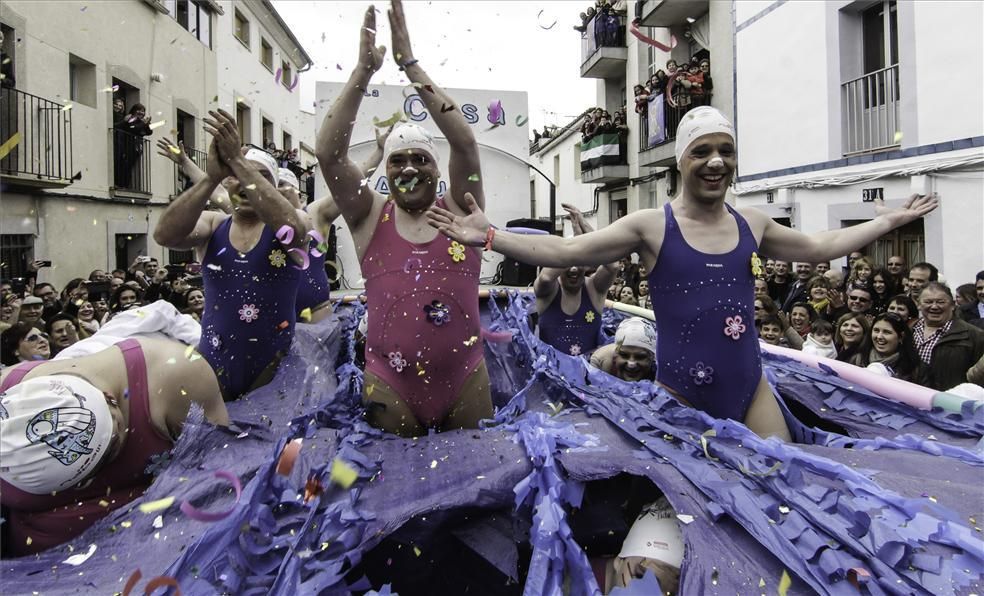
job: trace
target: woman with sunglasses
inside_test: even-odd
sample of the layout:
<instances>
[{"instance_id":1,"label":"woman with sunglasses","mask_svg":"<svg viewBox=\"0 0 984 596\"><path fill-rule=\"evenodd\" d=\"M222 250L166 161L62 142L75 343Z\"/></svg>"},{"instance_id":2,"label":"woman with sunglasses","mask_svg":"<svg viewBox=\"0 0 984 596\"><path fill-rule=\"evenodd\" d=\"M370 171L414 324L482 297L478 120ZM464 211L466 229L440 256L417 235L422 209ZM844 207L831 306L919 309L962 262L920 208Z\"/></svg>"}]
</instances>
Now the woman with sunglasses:
<instances>
[{"instance_id":1,"label":"woman with sunglasses","mask_svg":"<svg viewBox=\"0 0 984 596\"><path fill-rule=\"evenodd\" d=\"M22 362L43 361L49 359L51 354L47 336L40 330L27 323L20 322L3 331L0 335L0 344L2 355L0 361L5 366L12 366Z\"/></svg>"},{"instance_id":2,"label":"woman with sunglasses","mask_svg":"<svg viewBox=\"0 0 984 596\"><path fill-rule=\"evenodd\" d=\"M851 364L876 370L877 372L907 381L916 382L920 378L921 362L913 338L912 331L902 317L894 313L883 313L875 318L870 333L866 335L858 351L850 360Z\"/></svg>"}]
</instances>

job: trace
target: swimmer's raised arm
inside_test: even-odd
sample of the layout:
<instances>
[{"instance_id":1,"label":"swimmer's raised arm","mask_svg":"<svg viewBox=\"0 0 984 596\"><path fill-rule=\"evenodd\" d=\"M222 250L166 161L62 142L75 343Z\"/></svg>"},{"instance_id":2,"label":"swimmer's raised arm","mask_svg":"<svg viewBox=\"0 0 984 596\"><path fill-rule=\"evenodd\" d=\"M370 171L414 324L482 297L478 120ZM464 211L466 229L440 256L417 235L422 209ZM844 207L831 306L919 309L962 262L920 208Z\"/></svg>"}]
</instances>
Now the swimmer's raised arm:
<instances>
[{"instance_id":1,"label":"swimmer's raised arm","mask_svg":"<svg viewBox=\"0 0 984 596\"><path fill-rule=\"evenodd\" d=\"M418 93L430 114L450 145L449 165L450 195L456 208L467 214L468 210L464 197L465 193L471 193L480 209L484 210L485 205L478 146L470 125L466 121L457 105L427 74L413 55L401 0L393 0L389 16L391 26L394 58L417 88Z\"/></svg>"},{"instance_id":2,"label":"swimmer's raised arm","mask_svg":"<svg viewBox=\"0 0 984 596\"><path fill-rule=\"evenodd\" d=\"M640 252L645 248L643 231L645 224L646 211L640 211L629 215L598 231L570 238L562 238L550 235L530 235L514 234L499 230L495 231L491 248L496 251L528 264L549 267L566 267L586 265L606 265L633 252ZM470 246L485 246L491 224L469 193L464 196L470 214L466 216L457 215L447 210L432 206L427 213L429 224L454 240Z\"/></svg>"},{"instance_id":3,"label":"swimmer's raised arm","mask_svg":"<svg viewBox=\"0 0 984 596\"><path fill-rule=\"evenodd\" d=\"M374 194L358 165L353 162L348 154L354 124L364 92L373 74L381 67L386 47L375 47L376 29L375 8L370 5L366 12L360 32L360 46L358 62L348 81L323 122L316 139L316 155L325 180L334 199L349 225L358 224L368 216L373 206Z\"/></svg>"},{"instance_id":4,"label":"swimmer's raised arm","mask_svg":"<svg viewBox=\"0 0 984 596\"><path fill-rule=\"evenodd\" d=\"M590 277L590 281L598 293L604 296L617 276L619 269L617 260L597 268L599 269ZM593 227L588 223L583 214L578 208L570 204L562 203L561 207L568 212L571 218L575 236L590 233L595 231Z\"/></svg>"}]
</instances>

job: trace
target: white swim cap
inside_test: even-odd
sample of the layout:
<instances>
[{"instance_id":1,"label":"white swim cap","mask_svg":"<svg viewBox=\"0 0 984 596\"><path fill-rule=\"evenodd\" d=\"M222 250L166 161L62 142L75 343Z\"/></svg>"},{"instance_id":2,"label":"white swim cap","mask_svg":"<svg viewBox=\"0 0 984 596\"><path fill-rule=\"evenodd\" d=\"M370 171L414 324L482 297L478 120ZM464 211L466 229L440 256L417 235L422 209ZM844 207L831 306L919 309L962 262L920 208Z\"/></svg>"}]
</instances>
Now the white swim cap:
<instances>
[{"instance_id":1,"label":"white swim cap","mask_svg":"<svg viewBox=\"0 0 984 596\"><path fill-rule=\"evenodd\" d=\"M275 187L279 185L278 165L272 156L264 151L251 147L247 152L245 156L246 160L257 163L267 169L271 176Z\"/></svg>"},{"instance_id":2,"label":"white swim cap","mask_svg":"<svg viewBox=\"0 0 984 596\"><path fill-rule=\"evenodd\" d=\"M644 349L655 355L656 351L656 333L651 324L645 320L639 317L631 317L621 322L617 329L615 337L615 344L618 346L636 347Z\"/></svg>"},{"instance_id":3,"label":"white swim cap","mask_svg":"<svg viewBox=\"0 0 984 596\"><path fill-rule=\"evenodd\" d=\"M428 153L437 165L439 161L439 156L433 135L429 131L418 125L411 123L403 123L397 125L389 135L384 145L383 165L387 163L392 153L403 150L414 149L422 150Z\"/></svg>"},{"instance_id":4,"label":"white swim cap","mask_svg":"<svg viewBox=\"0 0 984 596\"><path fill-rule=\"evenodd\" d=\"M104 394L90 383L73 375L60 374L39 377L22 382L0 394L0 478L23 491L40 495L67 489L84 480L107 455L113 433L114 423Z\"/></svg>"},{"instance_id":5,"label":"white swim cap","mask_svg":"<svg viewBox=\"0 0 984 596\"><path fill-rule=\"evenodd\" d=\"M687 112L681 120L677 130L675 145L675 156L678 168L688 146L699 137L710 134L721 133L729 135L734 142L735 136L734 127L720 111L709 106L700 106Z\"/></svg>"},{"instance_id":6,"label":"white swim cap","mask_svg":"<svg viewBox=\"0 0 984 596\"><path fill-rule=\"evenodd\" d=\"M298 179L294 173L290 170L286 168L279 168L278 171L280 184L286 184L293 187L295 189L299 190L299 183Z\"/></svg>"}]
</instances>

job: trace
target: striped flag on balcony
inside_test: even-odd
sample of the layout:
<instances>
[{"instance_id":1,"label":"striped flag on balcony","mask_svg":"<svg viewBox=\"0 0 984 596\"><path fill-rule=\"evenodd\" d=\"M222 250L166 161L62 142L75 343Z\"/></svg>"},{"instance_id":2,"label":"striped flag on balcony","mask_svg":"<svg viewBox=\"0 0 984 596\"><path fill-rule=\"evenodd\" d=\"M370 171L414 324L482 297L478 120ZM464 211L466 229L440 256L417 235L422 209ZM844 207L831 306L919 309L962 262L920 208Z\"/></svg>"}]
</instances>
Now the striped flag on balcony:
<instances>
[{"instance_id":1,"label":"striped flag on balcony","mask_svg":"<svg viewBox=\"0 0 984 596\"><path fill-rule=\"evenodd\" d=\"M580 159L580 163L582 171L591 169L607 165L616 165L620 162L619 147L619 133L601 133L594 136L589 140L582 143Z\"/></svg>"}]
</instances>

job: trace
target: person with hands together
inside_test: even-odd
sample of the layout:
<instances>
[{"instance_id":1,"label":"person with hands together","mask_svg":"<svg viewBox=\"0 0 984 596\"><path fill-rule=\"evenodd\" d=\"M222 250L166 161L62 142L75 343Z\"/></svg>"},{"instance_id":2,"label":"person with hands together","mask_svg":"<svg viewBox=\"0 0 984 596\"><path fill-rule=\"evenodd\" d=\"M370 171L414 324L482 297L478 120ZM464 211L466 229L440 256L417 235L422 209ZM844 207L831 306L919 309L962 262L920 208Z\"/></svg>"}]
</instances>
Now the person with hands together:
<instances>
[{"instance_id":1,"label":"person with hands together","mask_svg":"<svg viewBox=\"0 0 984 596\"><path fill-rule=\"evenodd\" d=\"M173 249L195 249L197 259L201 261L206 303L202 319L202 333L198 349L214 369L225 399L233 400L268 382L291 345L296 317L294 305L302 269L308 265L308 219L306 214L292 205L278 189L278 167L270 155L258 149L250 149L244 154L234 118L220 109L204 119L206 132L212 136L205 175L173 201L162 215L154 232L155 242ZM204 210L219 184L225 188L234 207L231 215Z\"/></svg>"},{"instance_id":2,"label":"person with hands together","mask_svg":"<svg viewBox=\"0 0 984 596\"><path fill-rule=\"evenodd\" d=\"M759 252L784 260L813 263L829 261L868 244L884 234L933 211L938 204L935 196L912 196L901 208L887 208L882 201L876 202L876 218L858 225L808 235L780 225L756 208L734 209L724 201L738 164L734 126L715 108L700 106L685 114L678 128L674 155L683 179L681 195L660 209L645 209L633 213L596 232L565 239L552 236L525 236L494 230L474 199L466 196L468 211L464 214L434 206L429 211L430 224L460 244L494 250L528 264L555 267L605 264L634 252L639 253L649 278L649 289L659 331L657 380L681 401L717 417L739 420L761 435L790 439L783 414L764 376L753 321L752 301L755 275L763 269Z\"/></svg>"},{"instance_id":3,"label":"person with hands together","mask_svg":"<svg viewBox=\"0 0 984 596\"><path fill-rule=\"evenodd\" d=\"M384 142L383 166L391 188L390 200L371 189L365 173L348 155L353 127L363 95L373 74L381 67L386 49L377 45L375 8L368 7L360 32L359 62L325 119L318 134L316 156L333 197L352 234L366 284L368 319L364 396L369 424L405 436L423 435L427 429L477 428L479 421L492 415L489 377L485 363L479 316L478 285L482 253L439 234L428 226L426 212L433 204L460 216L467 215L466 192L475 210L485 207L478 147L475 137L454 101L430 79L412 52L402 4L395 0L389 13L395 61L420 90L422 101L449 144L449 191L444 199L436 198L440 173L438 148L431 133L416 124L399 124Z\"/></svg>"}]
</instances>

